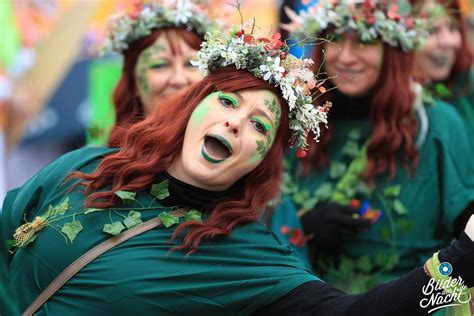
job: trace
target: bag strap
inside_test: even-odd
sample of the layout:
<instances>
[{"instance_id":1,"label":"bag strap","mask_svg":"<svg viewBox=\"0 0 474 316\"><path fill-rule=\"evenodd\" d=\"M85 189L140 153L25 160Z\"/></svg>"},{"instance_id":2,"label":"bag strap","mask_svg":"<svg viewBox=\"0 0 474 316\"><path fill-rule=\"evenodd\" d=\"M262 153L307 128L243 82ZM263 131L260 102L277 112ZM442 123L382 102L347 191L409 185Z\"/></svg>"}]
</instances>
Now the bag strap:
<instances>
[{"instance_id":1,"label":"bag strap","mask_svg":"<svg viewBox=\"0 0 474 316\"><path fill-rule=\"evenodd\" d=\"M72 263L53 280L31 304L24 312L22 316L31 316L52 296L69 280L78 272L97 257L114 247L133 237L157 227L161 225L163 221L158 217L156 217L111 238L92 248ZM178 218L183 216L186 214L181 210L175 210L170 213Z\"/></svg>"}]
</instances>

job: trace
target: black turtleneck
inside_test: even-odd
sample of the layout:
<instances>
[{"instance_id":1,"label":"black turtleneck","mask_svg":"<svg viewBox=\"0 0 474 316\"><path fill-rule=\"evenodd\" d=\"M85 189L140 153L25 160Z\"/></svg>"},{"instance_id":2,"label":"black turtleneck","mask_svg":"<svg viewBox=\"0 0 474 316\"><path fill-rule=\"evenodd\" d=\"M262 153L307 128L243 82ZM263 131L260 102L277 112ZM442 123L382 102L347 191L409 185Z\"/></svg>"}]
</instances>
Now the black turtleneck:
<instances>
[{"instance_id":1,"label":"black turtleneck","mask_svg":"<svg viewBox=\"0 0 474 316\"><path fill-rule=\"evenodd\" d=\"M371 98L370 94L365 96L359 97L353 97L345 95L336 90L333 95L334 97L332 101L333 105L329 113L330 119L341 120L348 120L368 118L370 113L371 103Z\"/></svg>"},{"instance_id":2,"label":"black turtleneck","mask_svg":"<svg viewBox=\"0 0 474 316\"><path fill-rule=\"evenodd\" d=\"M209 212L219 203L226 200L239 198L242 186L243 179L238 181L228 189L223 191L211 191L199 188L178 180L166 172L158 174L157 178L158 182L168 180L169 182L168 190L170 194L168 197L160 201L160 203L167 207L172 206L180 206L194 208L202 212Z\"/></svg>"}]
</instances>

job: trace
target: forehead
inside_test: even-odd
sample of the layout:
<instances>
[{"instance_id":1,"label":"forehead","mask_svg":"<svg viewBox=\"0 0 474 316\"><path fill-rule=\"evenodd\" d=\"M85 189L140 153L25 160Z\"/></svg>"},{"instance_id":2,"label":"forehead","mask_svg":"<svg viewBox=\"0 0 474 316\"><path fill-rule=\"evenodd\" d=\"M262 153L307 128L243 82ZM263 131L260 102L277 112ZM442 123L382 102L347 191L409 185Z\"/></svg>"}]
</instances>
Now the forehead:
<instances>
[{"instance_id":1,"label":"forehead","mask_svg":"<svg viewBox=\"0 0 474 316\"><path fill-rule=\"evenodd\" d=\"M177 55L181 54L185 55L197 53L197 51L188 45L188 44L178 33L173 30L163 30L153 43L143 51L148 51L156 55L159 54L168 54Z\"/></svg>"},{"instance_id":2,"label":"forehead","mask_svg":"<svg viewBox=\"0 0 474 316\"><path fill-rule=\"evenodd\" d=\"M281 105L276 95L272 92L268 90L243 90L235 92L242 96L243 100L243 105L252 107L263 110L275 120L275 115L273 112L272 105L276 105L280 109Z\"/></svg>"}]
</instances>

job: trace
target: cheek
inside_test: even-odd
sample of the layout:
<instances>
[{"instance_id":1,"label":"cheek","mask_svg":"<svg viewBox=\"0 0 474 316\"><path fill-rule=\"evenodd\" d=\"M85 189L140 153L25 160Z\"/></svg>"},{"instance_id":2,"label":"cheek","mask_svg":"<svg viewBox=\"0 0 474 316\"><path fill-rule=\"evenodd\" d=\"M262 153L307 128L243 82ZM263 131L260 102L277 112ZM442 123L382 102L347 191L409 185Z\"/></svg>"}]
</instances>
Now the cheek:
<instances>
[{"instance_id":1,"label":"cheek","mask_svg":"<svg viewBox=\"0 0 474 316\"><path fill-rule=\"evenodd\" d=\"M163 70L160 72L155 71L151 69L147 71L146 77L147 83L149 87L149 92L155 94L160 94L166 85L167 79L169 76L169 71L167 70Z\"/></svg>"},{"instance_id":2,"label":"cheek","mask_svg":"<svg viewBox=\"0 0 474 316\"><path fill-rule=\"evenodd\" d=\"M198 68L192 67L194 68L186 68L186 75L190 82L191 81L193 83L197 82L203 79L203 78Z\"/></svg>"}]
</instances>

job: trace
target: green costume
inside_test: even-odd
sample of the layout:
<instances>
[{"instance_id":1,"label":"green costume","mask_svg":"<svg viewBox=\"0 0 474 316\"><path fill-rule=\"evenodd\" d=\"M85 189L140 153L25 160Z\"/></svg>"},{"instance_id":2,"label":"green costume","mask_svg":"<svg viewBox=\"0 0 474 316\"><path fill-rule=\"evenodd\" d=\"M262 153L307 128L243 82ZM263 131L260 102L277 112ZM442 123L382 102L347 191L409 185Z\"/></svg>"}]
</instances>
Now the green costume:
<instances>
[{"instance_id":1,"label":"green costume","mask_svg":"<svg viewBox=\"0 0 474 316\"><path fill-rule=\"evenodd\" d=\"M158 228L144 233L129 240L100 256L78 273L57 292L40 310L40 315L167 315L176 314L213 315L247 315L277 300L299 285L318 279L297 258L296 254L259 221L235 228L229 236L209 242L203 242L197 252L188 256L182 251L169 251L174 246L179 245L180 241L169 241L176 226ZM130 210L141 210L141 218L144 222L170 209L163 206L148 192L139 192L129 204L120 205L116 208L72 215L83 210L85 197L78 189L68 192L77 180L63 182L70 171L79 170L89 173L94 170L104 155L111 153L112 149L87 147L65 155L49 165L24 185L8 194L4 210L9 236L26 220L30 222L47 211L63 213L60 220L54 223L57 229L47 226L36 233L37 238L24 247L18 248L10 263L12 281L21 297L20 306L23 311L58 274L83 253L112 236L103 231L104 225L124 221ZM61 228L68 235L75 224L64 230L64 223L80 221L83 229L70 241L60 233Z\"/></svg>"},{"instance_id":2,"label":"green costume","mask_svg":"<svg viewBox=\"0 0 474 316\"><path fill-rule=\"evenodd\" d=\"M8 273L7 257L7 252L5 240L3 233L3 225L0 217L0 315L7 316L20 314L15 300Z\"/></svg>"},{"instance_id":3,"label":"green costume","mask_svg":"<svg viewBox=\"0 0 474 316\"><path fill-rule=\"evenodd\" d=\"M360 292L388 280L399 276L424 263L435 250L449 245L453 235L453 223L470 202L474 200L474 165L471 158L474 151L468 138L460 118L451 106L440 101L435 105L426 107L426 112L429 123L429 127L422 146L419 150L419 164L413 177L399 164L396 175L391 181L384 177L378 178L375 189L371 191L359 177L356 182L347 172L351 169L359 169L364 165L365 153L363 149L371 130L369 119L335 120L332 126L332 137L329 148L330 165L319 171L313 169L309 175L304 177L297 170L298 166L293 163L292 181L285 183L283 190L291 196L298 209L310 209L319 203L332 200L343 204L344 198L351 197L344 202L349 204L353 198L367 201L372 210L382 210L383 214L367 231L354 235L352 239L344 242L333 256L317 253L314 258L316 273L324 280L350 292ZM286 210L278 207L274 216L281 217ZM276 231L281 227L272 227Z\"/></svg>"},{"instance_id":4,"label":"green costume","mask_svg":"<svg viewBox=\"0 0 474 316\"><path fill-rule=\"evenodd\" d=\"M469 76L469 82L467 86L465 81L459 79L454 89L454 94L445 100L453 105L469 127L471 128L471 137L474 137L473 132L474 134L474 71L470 71Z\"/></svg>"}]
</instances>

